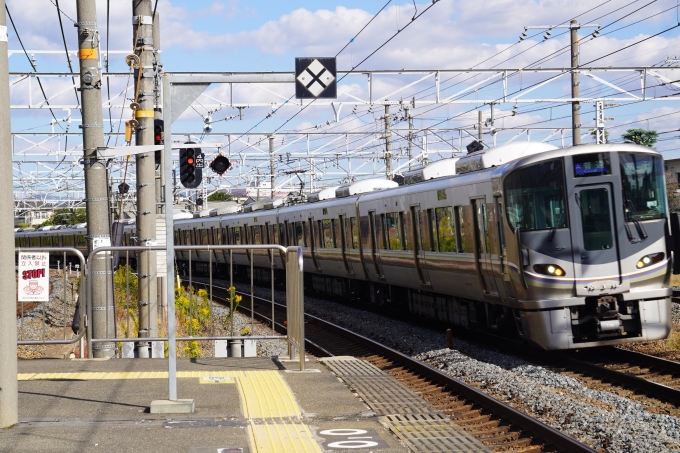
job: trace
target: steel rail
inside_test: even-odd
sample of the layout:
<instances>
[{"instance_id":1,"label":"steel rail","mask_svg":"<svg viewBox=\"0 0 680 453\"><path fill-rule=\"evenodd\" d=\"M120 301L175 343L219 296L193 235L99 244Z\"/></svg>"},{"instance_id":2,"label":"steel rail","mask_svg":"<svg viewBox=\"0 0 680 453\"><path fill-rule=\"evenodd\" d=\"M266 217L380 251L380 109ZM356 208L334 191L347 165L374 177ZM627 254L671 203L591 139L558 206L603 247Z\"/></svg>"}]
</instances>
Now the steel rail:
<instances>
[{"instance_id":1,"label":"steel rail","mask_svg":"<svg viewBox=\"0 0 680 453\"><path fill-rule=\"evenodd\" d=\"M503 403L463 382L441 372L404 354L366 337L312 315L305 314L306 321L320 325L327 329L350 339L389 359L393 360L462 396L471 400L488 410L501 416L512 423L537 435L548 445L554 446L562 451L595 453L595 450L541 422ZM306 345L322 349L329 357L333 355L320 346L305 339ZM271 301L255 296L254 299L270 304ZM227 292L226 288L213 286L213 290L217 289ZM280 308L285 308L284 304L274 303ZM260 315L264 319L271 322L266 316ZM238 308L248 309L241 304ZM286 328L277 323L282 328Z\"/></svg>"}]
</instances>

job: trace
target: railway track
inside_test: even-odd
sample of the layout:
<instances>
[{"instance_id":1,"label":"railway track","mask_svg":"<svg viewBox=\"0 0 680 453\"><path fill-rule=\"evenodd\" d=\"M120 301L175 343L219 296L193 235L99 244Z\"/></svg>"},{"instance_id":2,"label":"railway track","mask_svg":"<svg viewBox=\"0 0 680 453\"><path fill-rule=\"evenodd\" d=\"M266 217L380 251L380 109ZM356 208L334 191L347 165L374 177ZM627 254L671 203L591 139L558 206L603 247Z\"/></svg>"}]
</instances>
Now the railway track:
<instances>
[{"instance_id":1,"label":"railway track","mask_svg":"<svg viewBox=\"0 0 680 453\"><path fill-rule=\"evenodd\" d=\"M489 396L477 389L453 378L410 357L367 338L311 315L305 315L306 350L318 356L337 356L350 355L369 362L395 378L430 403L433 407L446 414L456 423L494 451L531 453L546 452L595 452L591 448L557 431L535 419ZM271 301L254 297L254 317L271 326ZM281 332L285 331L285 306L277 303L274 315L276 329ZM213 286L213 298L218 302L226 297L226 289ZM239 308L250 315L250 296L244 297Z\"/></svg>"}]
</instances>

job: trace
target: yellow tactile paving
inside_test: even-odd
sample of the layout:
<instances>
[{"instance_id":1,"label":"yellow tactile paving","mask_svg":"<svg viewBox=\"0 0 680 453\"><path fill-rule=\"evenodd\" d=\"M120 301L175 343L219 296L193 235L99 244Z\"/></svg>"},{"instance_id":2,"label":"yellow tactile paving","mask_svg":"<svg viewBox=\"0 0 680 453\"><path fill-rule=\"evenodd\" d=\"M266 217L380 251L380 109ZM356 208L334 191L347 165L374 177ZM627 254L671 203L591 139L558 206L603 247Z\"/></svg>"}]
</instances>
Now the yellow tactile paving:
<instances>
[{"instance_id":1,"label":"yellow tactile paving","mask_svg":"<svg viewBox=\"0 0 680 453\"><path fill-rule=\"evenodd\" d=\"M266 423L260 424L256 424L252 421L247 430L252 453L269 453L292 452L321 453L322 451L318 443L314 440L313 435L306 425L293 423L275 424Z\"/></svg>"},{"instance_id":2,"label":"yellow tactile paving","mask_svg":"<svg viewBox=\"0 0 680 453\"><path fill-rule=\"evenodd\" d=\"M292 393L278 371L243 371L237 373L238 384L244 415L248 418L272 418L301 417L302 413Z\"/></svg>"}]
</instances>

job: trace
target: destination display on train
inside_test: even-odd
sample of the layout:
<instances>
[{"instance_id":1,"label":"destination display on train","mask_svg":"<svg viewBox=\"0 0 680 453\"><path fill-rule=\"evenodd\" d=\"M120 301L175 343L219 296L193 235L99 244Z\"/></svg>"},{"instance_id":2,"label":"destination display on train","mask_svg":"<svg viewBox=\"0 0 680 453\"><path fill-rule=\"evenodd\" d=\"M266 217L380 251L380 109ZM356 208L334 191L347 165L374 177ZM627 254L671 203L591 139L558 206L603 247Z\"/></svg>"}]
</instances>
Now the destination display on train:
<instances>
[{"instance_id":1,"label":"destination display on train","mask_svg":"<svg viewBox=\"0 0 680 453\"><path fill-rule=\"evenodd\" d=\"M591 154L579 155L573 156L574 168L574 174L576 177L580 177L604 175L610 174L611 170L609 155L606 153L595 153Z\"/></svg>"}]
</instances>

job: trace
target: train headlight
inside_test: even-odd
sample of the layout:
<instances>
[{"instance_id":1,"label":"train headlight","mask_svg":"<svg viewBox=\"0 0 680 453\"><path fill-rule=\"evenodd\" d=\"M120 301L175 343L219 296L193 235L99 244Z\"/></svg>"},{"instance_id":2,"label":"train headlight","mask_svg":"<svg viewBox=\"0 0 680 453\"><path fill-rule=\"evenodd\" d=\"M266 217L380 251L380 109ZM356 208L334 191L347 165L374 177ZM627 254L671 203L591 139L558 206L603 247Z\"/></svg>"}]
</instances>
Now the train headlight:
<instances>
[{"instance_id":1,"label":"train headlight","mask_svg":"<svg viewBox=\"0 0 680 453\"><path fill-rule=\"evenodd\" d=\"M534 271L541 274L553 276L562 277L566 274L564 270L559 266L552 264L535 264L533 267Z\"/></svg>"},{"instance_id":2,"label":"train headlight","mask_svg":"<svg viewBox=\"0 0 680 453\"><path fill-rule=\"evenodd\" d=\"M659 262L663 260L665 256L664 253L657 253L644 256L637 262L636 267L639 269L646 267Z\"/></svg>"}]
</instances>

